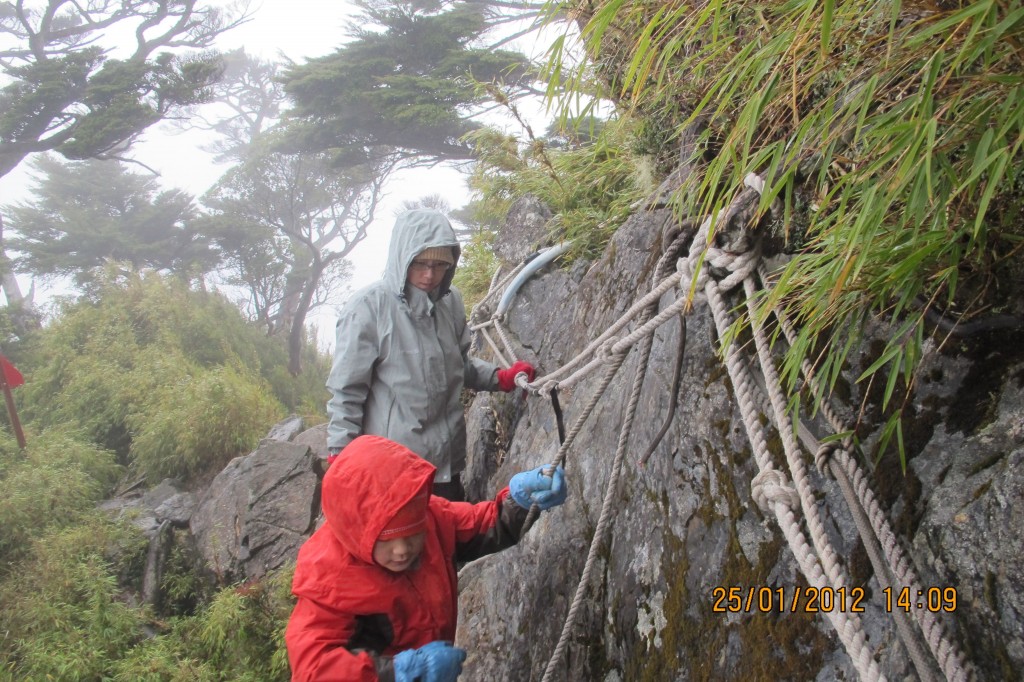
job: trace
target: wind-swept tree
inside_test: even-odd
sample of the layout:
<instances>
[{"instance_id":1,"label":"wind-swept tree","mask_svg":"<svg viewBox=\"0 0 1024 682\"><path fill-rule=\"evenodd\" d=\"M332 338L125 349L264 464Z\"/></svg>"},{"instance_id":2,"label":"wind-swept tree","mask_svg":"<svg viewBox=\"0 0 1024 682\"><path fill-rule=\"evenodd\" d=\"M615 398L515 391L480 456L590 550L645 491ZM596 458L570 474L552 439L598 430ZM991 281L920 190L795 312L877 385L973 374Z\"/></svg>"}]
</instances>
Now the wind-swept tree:
<instances>
[{"instance_id":1,"label":"wind-swept tree","mask_svg":"<svg viewBox=\"0 0 1024 682\"><path fill-rule=\"evenodd\" d=\"M356 166L391 159L407 165L471 159L473 151L462 136L480 126L472 118L491 98L478 83L500 82L514 96L531 92L536 74L522 53L485 47L481 40L489 27L482 5L460 2L443 8L436 4L404 3L385 5L364 5L359 27L351 28L352 40L329 55L288 68L284 75L286 92L294 104L287 121L285 143L290 150L327 152L338 166Z\"/></svg>"},{"instance_id":2,"label":"wind-swept tree","mask_svg":"<svg viewBox=\"0 0 1024 682\"><path fill-rule=\"evenodd\" d=\"M195 210L192 197L178 190L161 190L155 176L132 173L122 162L93 160L81 162L63 163L53 156L45 155L34 160L34 167L40 173L30 202L4 207L10 217L8 227L15 234L7 240L9 248L20 255L16 261L18 271L41 276L72 276L80 286L91 280L94 270L112 261L126 264L134 271L149 268L191 278L209 272L219 260L209 241L194 231Z\"/></svg>"},{"instance_id":3,"label":"wind-swept tree","mask_svg":"<svg viewBox=\"0 0 1024 682\"><path fill-rule=\"evenodd\" d=\"M9 173L31 154L53 150L72 160L114 156L148 127L166 116L205 99L223 69L216 54L207 51L219 35L245 21L245 7L224 9L193 0L91 0L87 2L0 0L0 178ZM15 279L6 272L2 283L10 301L22 298Z\"/></svg>"},{"instance_id":4,"label":"wind-swept tree","mask_svg":"<svg viewBox=\"0 0 1024 682\"><path fill-rule=\"evenodd\" d=\"M348 275L347 258L369 230L390 166L336 168L325 153L284 154L278 150L276 125L285 102L284 92L277 84L280 65L237 52L227 55L228 69L224 81L217 86L219 109L197 125L220 133L213 150L222 158L240 160L202 200L211 211L204 219L203 230L214 236L227 266L227 282L242 288L247 296L243 304L252 319L263 324L269 334L288 337L289 371L299 373L307 314L326 301Z\"/></svg>"},{"instance_id":5,"label":"wind-swept tree","mask_svg":"<svg viewBox=\"0 0 1024 682\"><path fill-rule=\"evenodd\" d=\"M171 113L204 100L223 70L219 57L209 52L180 56L170 50L210 48L216 37L245 20L240 12L200 4L195 1L141 0L118 2L111 0L27 2L0 2L0 35L5 38L0 54L0 71L6 84L0 91L0 176L6 175L31 153L54 150L75 161L107 154L136 138L148 126ZM132 35L130 48L119 44L115 50L110 34L116 31L118 35Z\"/></svg>"},{"instance_id":6,"label":"wind-swept tree","mask_svg":"<svg viewBox=\"0 0 1024 682\"><path fill-rule=\"evenodd\" d=\"M206 130L215 133L217 137L202 148L214 154L218 162L243 161L247 158L258 140L279 122L286 103L280 71L281 63L261 59L247 53L241 48L223 54L224 76L212 89L212 101L215 105L200 109L194 115L180 123L183 128Z\"/></svg>"},{"instance_id":7,"label":"wind-swept tree","mask_svg":"<svg viewBox=\"0 0 1024 682\"><path fill-rule=\"evenodd\" d=\"M244 286L250 294L248 304L256 319L266 325L268 333L288 335L289 369L294 375L300 371L301 349L305 337L304 324L309 312L326 301L326 296L347 275L345 259L366 236L380 197L382 177L335 169L322 154L287 155L264 150L228 172L203 200L212 211L206 229L215 236L231 267L232 283Z\"/></svg>"}]
</instances>

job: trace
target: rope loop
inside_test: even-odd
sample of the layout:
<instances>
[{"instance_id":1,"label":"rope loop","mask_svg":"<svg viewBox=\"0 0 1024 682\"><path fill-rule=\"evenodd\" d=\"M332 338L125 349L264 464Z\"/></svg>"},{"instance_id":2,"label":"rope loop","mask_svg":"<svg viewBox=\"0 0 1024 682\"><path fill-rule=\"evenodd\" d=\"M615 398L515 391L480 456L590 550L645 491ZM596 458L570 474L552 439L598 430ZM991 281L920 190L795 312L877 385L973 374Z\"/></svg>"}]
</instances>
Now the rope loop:
<instances>
[{"instance_id":1,"label":"rope loop","mask_svg":"<svg viewBox=\"0 0 1024 682\"><path fill-rule=\"evenodd\" d=\"M595 357L599 358L606 362L610 361L618 355L621 354L621 350L617 349L616 345L621 339L615 335L609 338L596 349L595 353Z\"/></svg>"},{"instance_id":2,"label":"rope loop","mask_svg":"<svg viewBox=\"0 0 1024 682\"><path fill-rule=\"evenodd\" d=\"M724 291L730 290L739 285L756 270L760 261L760 240L757 240L751 248L739 253L719 252L728 257L721 260L727 260L726 268L730 273L719 280L719 286Z\"/></svg>"},{"instance_id":3,"label":"rope loop","mask_svg":"<svg viewBox=\"0 0 1024 682\"><path fill-rule=\"evenodd\" d=\"M835 453L844 448L843 443L838 441L830 441L821 443L814 455L815 464L819 472L824 476L830 477L830 463L831 459Z\"/></svg>"},{"instance_id":4,"label":"rope loop","mask_svg":"<svg viewBox=\"0 0 1024 682\"><path fill-rule=\"evenodd\" d=\"M772 512L775 503L782 503L792 510L799 509L800 503L798 493L789 482L784 474L778 470L769 468L761 471L751 481L752 496L759 509L767 515Z\"/></svg>"},{"instance_id":5,"label":"rope loop","mask_svg":"<svg viewBox=\"0 0 1024 682\"><path fill-rule=\"evenodd\" d=\"M548 397L551 395L552 391L558 388L558 382L554 380L549 380L539 387L537 389L537 393L539 396Z\"/></svg>"},{"instance_id":6,"label":"rope loop","mask_svg":"<svg viewBox=\"0 0 1024 682\"><path fill-rule=\"evenodd\" d=\"M701 254L700 250L691 249L690 254L678 259L676 269L680 275L679 286L683 297L687 297L694 282L694 276ZM693 290L695 291L694 302L702 301L705 297L704 291L709 279L706 268L702 266L697 276L696 284ZM698 232L695 243L700 234Z\"/></svg>"}]
</instances>

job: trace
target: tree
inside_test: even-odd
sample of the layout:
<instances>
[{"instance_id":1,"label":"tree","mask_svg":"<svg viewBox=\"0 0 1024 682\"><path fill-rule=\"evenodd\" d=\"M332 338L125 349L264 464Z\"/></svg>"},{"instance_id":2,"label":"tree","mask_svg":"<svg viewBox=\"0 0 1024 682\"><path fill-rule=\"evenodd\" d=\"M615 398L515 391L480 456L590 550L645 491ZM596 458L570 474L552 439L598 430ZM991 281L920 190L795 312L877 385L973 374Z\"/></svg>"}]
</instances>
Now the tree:
<instances>
[{"instance_id":1,"label":"tree","mask_svg":"<svg viewBox=\"0 0 1024 682\"><path fill-rule=\"evenodd\" d=\"M56 0L41 3L0 2L0 34L14 45L0 50L0 70L10 82L0 92L0 176L6 175L31 153L55 150L70 159L80 160L107 154L136 138L145 128L175 111L204 100L223 70L219 58L211 53L180 57L160 49L209 48L217 36L244 21L244 13L197 5L196 0L134 0L130 2L99 0L79 4ZM109 50L97 44L108 30L134 31L134 45L125 59L111 59Z\"/></svg>"},{"instance_id":2,"label":"tree","mask_svg":"<svg viewBox=\"0 0 1024 682\"><path fill-rule=\"evenodd\" d=\"M14 169L29 155L53 150L72 160L115 156L148 126L207 97L210 85L218 80L222 67L216 54L206 52L178 57L169 50L193 49L208 50L216 37L246 20L245 7L223 9L199 4L196 0L90 0L86 2L0 0L0 83L7 81L0 90L0 178ZM112 47L102 45L103 39L113 33L133 36L122 58L112 58ZM3 280L9 298L22 298L12 277Z\"/></svg>"},{"instance_id":3,"label":"tree","mask_svg":"<svg viewBox=\"0 0 1024 682\"><path fill-rule=\"evenodd\" d=\"M299 374L305 320L310 311L325 301L325 296L345 274L344 261L365 237L380 198L382 178L387 174L363 174L335 169L324 154L287 155L263 149L227 173L203 200L212 211L208 228L233 266L233 283L245 286L250 293L249 306L271 334L287 334L290 372Z\"/></svg>"},{"instance_id":4,"label":"tree","mask_svg":"<svg viewBox=\"0 0 1024 682\"><path fill-rule=\"evenodd\" d=\"M43 276L56 275L73 276L80 285L92 279L92 270L111 261L126 263L135 271L146 268L189 276L200 275L210 271L219 260L208 240L195 232L192 223L195 213L192 197L178 190L161 191L156 177L131 173L121 162L93 160L63 164L53 156L44 155L35 160L34 166L41 174L33 191L34 202L4 207L10 217L9 226L17 235L7 241L10 249L21 254L17 261L17 270Z\"/></svg>"},{"instance_id":5,"label":"tree","mask_svg":"<svg viewBox=\"0 0 1024 682\"><path fill-rule=\"evenodd\" d=\"M266 132L279 122L285 102L285 96L280 76L281 65L275 62L262 60L246 53L242 48L224 54L223 60L225 67L223 78L213 86L211 101L218 105L209 115L198 111L195 116L181 122L182 128L207 130L216 133L219 137L203 148L214 154L217 162L245 160L255 143Z\"/></svg>"},{"instance_id":6,"label":"tree","mask_svg":"<svg viewBox=\"0 0 1024 682\"><path fill-rule=\"evenodd\" d=\"M203 218L202 229L216 240L227 268L226 283L242 288L248 297L241 306L272 335L287 336L290 372L300 372L306 319L348 276L347 257L368 232L390 166L337 169L323 153L286 154L276 150L278 117L285 103L284 91L278 86L280 65L237 52L228 53L226 77L216 88L219 107L193 125L220 133L213 146L223 159L235 159L239 161L202 200L211 211Z\"/></svg>"},{"instance_id":7,"label":"tree","mask_svg":"<svg viewBox=\"0 0 1024 682\"><path fill-rule=\"evenodd\" d=\"M353 28L353 40L329 55L288 68L284 75L286 92L295 104L288 117L284 142L290 151L327 151L339 166L374 164L389 158L405 164L428 164L446 160L469 160L472 156L471 147L461 138L480 125L470 118L490 96L477 83L499 81L515 96L531 92L535 74L524 54L477 46L488 27L482 6L459 2L444 10L405 3L378 7L365 5L362 21L371 28Z\"/></svg>"}]
</instances>

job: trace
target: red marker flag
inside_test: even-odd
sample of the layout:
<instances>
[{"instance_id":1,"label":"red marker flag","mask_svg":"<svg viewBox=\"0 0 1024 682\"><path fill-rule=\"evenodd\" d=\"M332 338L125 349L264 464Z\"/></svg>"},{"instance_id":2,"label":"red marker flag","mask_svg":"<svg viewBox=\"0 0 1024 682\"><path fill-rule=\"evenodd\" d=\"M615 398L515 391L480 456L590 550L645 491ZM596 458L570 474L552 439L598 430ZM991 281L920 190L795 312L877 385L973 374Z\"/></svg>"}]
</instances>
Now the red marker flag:
<instances>
[{"instance_id":1,"label":"red marker flag","mask_svg":"<svg viewBox=\"0 0 1024 682\"><path fill-rule=\"evenodd\" d=\"M0 354L0 367L1 365L5 381L9 387L14 388L24 384L24 378L20 372L7 358Z\"/></svg>"},{"instance_id":2,"label":"red marker flag","mask_svg":"<svg viewBox=\"0 0 1024 682\"><path fill-rule=\"evenodd\" d=\"M18 417L11 389L25 383L21 372L0 353L0 367L3 371L0 375L0 386L2 390L13 430L20 448L24 449L26 445L25 437Z\"/></svg>"}]
</instances>

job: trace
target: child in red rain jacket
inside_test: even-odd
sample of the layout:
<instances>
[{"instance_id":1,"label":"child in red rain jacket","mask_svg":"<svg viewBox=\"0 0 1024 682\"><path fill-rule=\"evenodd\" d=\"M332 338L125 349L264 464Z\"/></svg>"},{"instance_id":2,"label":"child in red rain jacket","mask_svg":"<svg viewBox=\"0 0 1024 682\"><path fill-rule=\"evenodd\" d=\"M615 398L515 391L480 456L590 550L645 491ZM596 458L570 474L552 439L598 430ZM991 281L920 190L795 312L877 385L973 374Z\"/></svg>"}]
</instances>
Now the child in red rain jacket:
<instances>
[{"instance_id":1,"label":"child in red rain jacket","mask_svg":"<svg viewBox=\"0 0 1024 682\"><path fill-rule=\"evenodd\" d=\"M360 436L348 445L327 472L322 485L322 502L326 522L300 549L292 589L298 600L285 632L293 682L322 681L455 682L466 653L453 645L457 618L457 564L515 545L531 503L545 509L561 504L567 497L563 471L544 467L516 475L494 500L476 504L453 502L430 495L435 467L403 446L378 436Z\"/></svg>"}]
</instances>

